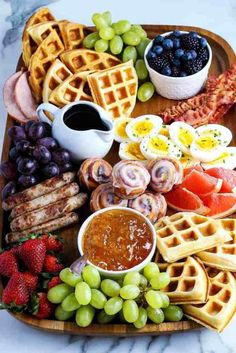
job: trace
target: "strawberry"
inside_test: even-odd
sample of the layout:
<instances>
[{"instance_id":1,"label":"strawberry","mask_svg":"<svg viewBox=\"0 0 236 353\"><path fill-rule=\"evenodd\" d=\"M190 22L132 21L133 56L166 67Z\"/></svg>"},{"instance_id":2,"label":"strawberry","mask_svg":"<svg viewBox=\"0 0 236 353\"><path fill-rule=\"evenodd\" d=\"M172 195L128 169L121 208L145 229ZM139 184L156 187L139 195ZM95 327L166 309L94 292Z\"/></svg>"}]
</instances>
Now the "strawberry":
<instances>
[{"instance_id":1,"label":"strawberry","mask_svg":"<svg viewBox=\"0 0 236 353\"><path fill-rule=\"evenodd\" d=\"M30 293L35 292L37 288L38 282L38 277L37 275L32 273L28 271L20 273L20 275L24 282L29 292Z\"/></svg>"},{"instance_id":2,"label":"strawberry","mask_svg":"<svg viewBox=\"0 0 236 353\"><path fill-rule=\"evenodd\" d=\"M47 288L48 290L54 287L62 282L59 276L55 276L53 277L52 277L49 281L47 285Z\"/></svg>"},{"instance_id":3,"label":"strawberry","mask_svg":"<svg viewBox=\"0 0 236 353\"><path fill-rule=\"evenodd\" d=\"M51 251L58 252L62 251L63 247L63 243L62 242L57 236L48 234L44 234L43 236L42 234L41 240L43 240L46 246L47 251Z\"/></svg>"},{"instance_id":4,"label":"strawberry","mask_svg":"<svg viewBox=\"0 0 236 353\"><path fill-rule=\"evenodd\" d=\"M19 274L19 273L15 272L11 277L7 284L7 285L3 291L2 298L3 303L8 305L11 307L9 308L14 308L18 306L26 306L29 300L29 292L24 281Z\"/></svg>"},{"instance_id":5,"label":"strawberry","mask_svg":"<svg viewBox=\"0 0 236 353\"><path fill-rule=\"evenodd\" d=\"M33 299L34 303L34 309L32 313L34 315L38 318L40 319L44 319L50 317L54 313L55 305L54 305L48 301L47 296L47 294L45 293L40 292L35 295Z\"/></svg>"},{"instance_id":6,"label":"strawberry","mask_svg":"<svg viewBox=\"0 0 236 353\"><path fill-rule=\"evenodd\" d=\"M61 271L64 267L59 261L58 258L53 255L46 254L43 267L45 272L49 272L49 273L53 272L57 272Z\"/></svg>"},{"instance_id":7,"label":"strawberry","mask_svg":"<svg viewBox=\"0 0 236 353\"><path fill-rule=\"evenodd\" d=\"M13 252L10 250L6 251L5 251L0 254L0 275L7 276L5 277L10 277L14 274L12 273L18 272L18 266L17 259Z\"/></svg>"},{"instance_id":8,"label":"strawberry","mask_svg":"<svg viewBox=\"0 0 236 353\"><path fill-rule=\"evenodd\" d=\"M44 242L40 239L29 239L18 247L17 251L18 255L20 258L25 264L30 272L36 273L36 274L41 272L42 270L45 257L46 253L46 247Z\"/></svg>"}]
</instances>

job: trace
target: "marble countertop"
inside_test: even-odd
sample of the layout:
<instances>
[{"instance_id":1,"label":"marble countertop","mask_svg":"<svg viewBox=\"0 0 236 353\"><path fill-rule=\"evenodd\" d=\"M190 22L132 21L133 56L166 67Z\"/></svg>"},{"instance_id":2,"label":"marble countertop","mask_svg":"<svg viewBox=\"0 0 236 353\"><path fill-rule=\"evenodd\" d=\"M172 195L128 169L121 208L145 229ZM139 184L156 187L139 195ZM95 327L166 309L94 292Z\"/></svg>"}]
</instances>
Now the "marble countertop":
<instances>
[{"instance_id":1,"label":"marble countertop","mask_svg":"<svg viewBox=\"0 0 236 353\"><path fill-rule=\"evenodd\" d=\"M140 1L130 0L108 1L102 0L98 1L94 0L87 1L77 0L0 0L0 68L0 91L5 80L15 69L17 59L20 53L20 35L26 18L38 7L48 5L57 18L66 18L83 23L90 24L91 13L109 10L113 13L114 20L127 18L134 23L148 23L193 25L214 31L226 39L236 51L236 0L183 0L179 1L173 0L150 0ZM178 333L167 336L154 337L148 336L135 338L103 337L98 338L80 337L65 335L57 335L36 330L17 321L5 311L0 311L0 352L14 353L17 349L17 353L50 353L54 352L71 353L182 353L187 350L188 353L236 353L236 340L235 336L236 326L236 319L221 335L205 329L184 333ZM0 151L2 146L2 140L5 127L5 113L1 96L0 101Z\"/></svg>"}]
</instances>

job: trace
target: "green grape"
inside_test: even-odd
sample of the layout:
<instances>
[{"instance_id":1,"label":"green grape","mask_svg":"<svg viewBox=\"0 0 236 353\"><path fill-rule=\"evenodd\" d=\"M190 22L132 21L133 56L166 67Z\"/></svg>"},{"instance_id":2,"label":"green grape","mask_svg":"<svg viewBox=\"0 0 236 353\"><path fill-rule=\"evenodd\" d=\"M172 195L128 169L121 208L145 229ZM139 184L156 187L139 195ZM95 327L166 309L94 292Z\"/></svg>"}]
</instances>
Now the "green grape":
<instances>
[{"instance_id":1,"label":"green grape","mask_svg":"<svg viewBox=\"0 0 236 353\"><path fill-rule=\"evenodd\" d=\"M151 40L147 38L143 38L145 39L142 39L138 46L136 47L138 54L140 58L144 58L144 53L147 46L150 42Z\"/></svg>"},{"instance_id":2,"label":"green grape","mask_svg":"<svg viewBox=\"0 0 236 353\"><path fill-rule=\"evenodd\" d=\"M147 302L151 307L156 309L161 308L163 303L162 300L162 299L158 291L150 290L145 294L145 298Z\"/></svg>"},{"instance_id":3,"label":"green grape","mask_svg":"<svg viewBox=\"0 0 236 353\"><path fill-rule=\"evenodd\" d=\"M137 303L133 300L126 300L123 304L123 313L124 317L127 322L131 323L135 322L138 318L139 314L139 311Z\"/></svg>"},{"instance_id":4,"label":"green grape","mask_svg":"<svg viewBox=\"0 0 236 353\"><path fill-rule=\"evenodd\" d=\"M112 16L110 11L105 11L107 12L104 12L103 11L102 16L105 20L108 26L110 26L112 22Z\"/></svg>"},{"instance_id":5,"label":"green grape","mask_svg":"<svg viewBox=\"0 0 236 353\"><path fill-rule=\"evenodd\" d=\"M110 40L115 36L115 32L113 28L111 27L104 27L100 29L99 34L100 37L105 40Z\"/></svg>"},{"instance_id":6,"label":"green grape","mask_svg":"<svg viewBox=\"0 0 236 353\"><path fill-rule=\"evenodd\" d=\"M139 284L142 289L145 289L146 288L148 284L148 279L147 281L146 277L141 274L140 275L140 284Z\"/></svg>"},{"instance_id":7,"label":"green grape","mask_svg":"<svg viewBox=\"0 0 236 353\"><path fill-rule=\"evenodd\" d=\"M159 293L160 297L161 295L162 303L162 308L167 308L169 305L170 301L168 295L164 294L166 293L160 292Z\"/></svg>"},{"instance_id":8,"label":"green grape","mask_svg":"<svg viewBox=\"0 0 236 353\"><path fill-rule=\"evenodd\" d=\"M114 38L112 38L109 45L110 45L110 50L113 55L117 55L121 53L123 48L123 42L121 37L117 35L115 35Z\"/></svg>"},{"instance_id":9,"label":"green grape","mask_svg":"<svg viewBox=\"0 0 236 353\"><path fill-rule=\"evenodd\" d=\"M119 296L120 290L120 285L114 280L108 279L104 279L101 283L101 288L104 294L110 297L114 297Z\"/></svg>"},{"instance_id":10,"label":"green grape","mask_svg":"<svg viewBox=\"0 0 236 353\"><path fill-rule=\"evenodd\" d=\"M121 288L123 286L123 282L124 278L121 276L122 277L115 278L115 280L120 286Z\"/></svg>"},{"instance_id":11,"label":"green grape","mask_svg":"<svg viewBox=\"0 0 236 353\"><path fill-rule=\"evenodd\" d=\"M150 82L145 82L139 87L138 92L138 98L141 102L145 102L149 100L153 95L155 90L154 85Z\"/></svg>"},{"instance_id":12,"label":"green grape","mask_svg":"<svg viewBox=\"0 0 236 353\"><path fill-rule=\"evenodd\" d=\"M135 46L139 44L141 40L140 36L135 31L129 30L128 32L124 33L122 37L123 41L126 45L133 46Z\"/></svg>"},{"instance_id":13,"label":"green grape","mask_svg":"<svg viewBox=\"0 0 236 353\"><path fill-rule=\"evenodd\" d=\"M122 323L126 323L126 321L123 314L123 310L120 310L118 314L119 318L119 321Z\"/></svg>"},{"instance_id":14,"label":"green grape","mask_svg":"<svg viewBox=\"0 0 236 353\"><path fill-rule=\"evenodd\" d=\"M135 67L137 75L139 80L143 81L147 79L148 77L148 71L146 67L145 63L143 59L138 59L135 64Z\"/></svg>"},{"instance_id":15,"label":"green grape","mask_svg":"<svg viewBox=\"0 0 236 353\"><path fill-rule=\"evenodd\" d=\"M82 277L81 276L74 273L68 267L61 270L61 271L59 275L60 279L65 283L73 287L75 287L77 283L81 282L82 281Z\"/></svg>"},{"instance_id":16,"label":"green grape","mask_svg":"<svg viewBox=\"0 0 236 353\"><path fill-rule=\"evenodd\" d=\"M147 312L144 308L140 307L139 310L138 319L133 323L136 328L139 329L143 328L146 324L147 320Z\"/></svg>"},{"instance_id":17,"label":"green grape","mask_svg":"<svg viewBox=\"0 0 236 353\"><path fill-rule=\"evenodd\" d=\"M132 25L131 27L131 31L133 31L138 34L141 39L143 39L147 37L147 33L146 32L142 27L141 25Z\"/></svg>"},{"instance_id":18,"label":"green grape","mask_svg":"<svg viewBox=\"0 0 236 353\"><path fill-rule=\"evenodd\" d=\"M183 312L181 308L179 306L173 305L169 305L167 308L163 309L165 318L165 321L169 321L176 322L181 320L183 316Z\"/></svg>"},{"instance_id":19,"label":"green grape","mask_svg":"<svg viewBox=\"0 0 236 353\"><path fill-rule=\"evenodd\" d=\"M130 60L133 60L134 64L136 62L137 58L137 52L135 48L136 47L131 46L127 46L124 50L122 56L122 57L123 62L126 62Z\"/></svg>"},{"instance_id":20,"label":"green grape","mask_svg":"<svg viewBox=\"0 0 236 353\"><path fill-rule=\"evenodd\" d=\"M135 285L129 284L127 285L126 285L120 289L120 296L124 299L134 299L138 297L140 293L139 287Z\"/></svg>"},{"instance_id":21,"label":"green grape","mask_svg":"<svg viewBox=\"0 0 236 353\"><path fill-rule=\"evenodd\" d=\"M60 304L55 310L54 314L56 319L60 321L65 321L73 317L75 313L75 311L65 311Z\"/></svg>"},{"instance_id":22,"label":"green grape","mask_svg":"<svg viewBox=\"0 0 236 353\"><path fill-rule=\"evenodd\" d=\"M120 297L112 297L105 303L104 310L107 315L114 315L116 314L122 309L123 301Z\"/></svg>"},{"instance_id":23,"label":"green grape","mask_svg":"<svg viewBox=\"0 0 236 353\"><path fill-rule=\"evenodd\" d=\"M141 276L139 272L135 271L131 272L129 272L125 275L124 279L123 284L124 285L132 284L138 286L140 284L140 280Z\"/></svg>"},{"instance_id":24,"label":"green grape","mask_svg":"<svg viewBox=\"0 0 236 353\"><path fill-rule=\"evenodd\" d=\"M98 32L93 32L95 33L91 33L84 38L83 42L83 46L88 49L93 49L96 41L100 39Z\"/></svg>"},{"instance_id":25,"label":"green grape","mask_svg":"<svg viewBox=\"0 0 236 353\"><path fill-rule=\"evenodd\" d=\"M91 289L91 298L90 305L97 309L103 309L106 302L107 302L107 298L105 296L100 290L96 289Z\"/></svg>"},{"instance_id":26,"label":"green grape","mask_svg":"<svg viewBox=\"0 0 236 353\"><path fill-rule=\"evenodd\" d=\"M92 20L97 29L100 30L102 28L107 26L108 25L104 15L97 13L96 13L92 15Z\"/></svg>"},{"instance_id":27,"label":"green grape","mask_svg":"<svg viewBox=\"0 0 236 353\"><path fill-rule=\"evenodd\" d=\"M91 297L91 290L89 286L86 282L80 282L76 285L75 290L75 296L77 300L80 305L86 305L90 303Z\"/></svg>"},{"instance_id":28,"label":"green grape","mask_svg":"<svg viewBox=\"0 0 236 353\"><path fill-rule=\"evenodd\" d=\"M114 30L117 35L121 35L125 33L131 29L131 25L129 21L125 20L121 20L117 22L112 24L112 26Z\"/></svg>"},{"instance_id":29,"label":"green grape","mask_svg":"<svg viewBox=\"0 0 236 353\"><path fill-rule=\"evenodd\" d=\"M150 279L150 283L153 289L162 289L166 287L170 282L170 277L167 272L162 272L155 276Z\"/></svg>"},{"instance_id":30,"label":"green grape","mask_svg":"<svg viewBox=\"0 0 236 353\"><path fill-rule=\"evenodd\" d=\"M111 322L115 317L115 315L107 315L104 310L102 310L98 313L97 318L98 323L103 324L107 324Z\"/></svg>"},{"instance_id":31,"label":"green grape","mask_svg":"<svg viewBox=\"0 0 236 353\"><path fill-rule=\"evenodd\" d=\"M77 300L75 296L75 293L71 293L62 301L61 306L64 311L72 311L77 310L80 306L80 305Z\"/></svg>"},{"instance_id":32,"label":"green grape","mask_svg":"<svg viewBox=\"0 0 236 353\"><path fill-rule=\"evenodd\" d=\"M145 266L143 270L143 273L146 278L150 281L150 279L158 274L159 274L159 269L158 265L154 262L151 262Z\"/></svg>"},{"instance_id":33,"label":"green grape","mask_svg":"<svg viewBox=\"0 0 236 353\"><path fill-rule=\"evenodd\" d=\"M50 302L56 304L60 304L70 293L74 291L74 288L64 283L62 283L48 290L47 297Z\"/></svg>"},{"instance_id":34,"label":"green grape","mask_svg":"<svg viewBox=\"0 0 236 353\"><path fill-rule=\"evenodd\" d=\"M90 305L83 305L85 306L81 306L76 312L75 320L78 326L82 327L86 327L90 325L92 323L95 313L95 309Z\"/></svg>"},{"instance_id":35,"label":"green grape","mask_svg":"<svg viewBox=\"0 0 236 353\"><path fill-rule=\"evenodd\" d=\"M88 284L90 288L96 288L96 289L100 287L101 279L99 271L94 267L90 265L88 265L84 267L82 273L83 280Z\"/></svg>"},{"instance_id":36,"label":"green grape","mask_svg":"<svg viewBox=\"0 0 236 353\"><path fill-rule=\"evenodd\" d=\"M160 309L155 309L149 306L148 306L146 310L147 310L147 314L149 319L153 322L157 324L159 324L163 322L164 320L164 314L162 310Z\"/></svg>"},{"instance_id":37,"label":"green grape","mask_svg":"<svg viewBox=\"0 0 236 353\"><path fill-rule=\"evenodd\" d=\"M105 52L107 51L109 46L109 42L103 39L100 39L96 41L94 48L96 52Z\"/></svg>"}]
</instances>

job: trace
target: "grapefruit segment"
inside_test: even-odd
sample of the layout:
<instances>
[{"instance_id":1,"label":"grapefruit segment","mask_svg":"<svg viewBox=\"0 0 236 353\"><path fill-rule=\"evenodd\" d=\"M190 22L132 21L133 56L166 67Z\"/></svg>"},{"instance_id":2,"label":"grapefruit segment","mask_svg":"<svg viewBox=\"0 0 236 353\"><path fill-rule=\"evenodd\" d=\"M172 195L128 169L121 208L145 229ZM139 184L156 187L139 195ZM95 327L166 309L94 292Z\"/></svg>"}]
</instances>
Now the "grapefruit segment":
<instances>
[{"instance_id":1,"label":"grapefruit segment","mask_svg":"<svg viewBox=\"0 0 236 353\"><path fill-rule=\"evenodd\" d=\"M204 172L211 176L218 178L221 178L223 181L222 186L220 190L220 192L224 193L233 192L235 193L236 191L236 171L223 168L211 168L207 170Z\"/></svg>"},{"instance_id":2,"label":"grapefruit segment","mask_svg":"<svg viewBox=\"0 0 236 353\"><path fill-rule=\"evenodd\" d=\"M189 167L184 169L184 177L188 175L188 174L192 172L192 170L196 170L200 172L204 172L204 171L201 165L199 164L191 167Z\"/></svg>"},{"instance_id":3,"label":"grapefruit segment","mask_svg":"<svg viewBox=\"0 0 236 353\"><path fill-rule=\"evenodd\" d=\"M208 214L209 210L203 203L199 196L193 193L185 188L179 187L178 187L164 195L166 199L168 206L173 209L179 211L183 211L194 212L203 215Z\"/></svg>"},{"instance_id":4,"label":"grapefruit segment","mask_svg":"<svg viewBox=\"0 0 236 353\"><path fill-rule=\"evenodd\" d=\"M181 186L201 197L209 195L220 190L222 186L222 179L218 179L195 169L193 169L184 179L184 180Z\"/></svg>"},{"instance_id":5,"label":"grapefruit segment","mask_svg":"<svg viewBox=\"0 0 236 353\"><path fill-rule=\"evenodd\" d=\"M233 214L236 210L236 194L230 193L214 193L210 195L203 198L203 202L205 206L207 206L210 210L208 214L208 216L212 216L214 218L223 218Z\"/></svg>"}]
</instances>

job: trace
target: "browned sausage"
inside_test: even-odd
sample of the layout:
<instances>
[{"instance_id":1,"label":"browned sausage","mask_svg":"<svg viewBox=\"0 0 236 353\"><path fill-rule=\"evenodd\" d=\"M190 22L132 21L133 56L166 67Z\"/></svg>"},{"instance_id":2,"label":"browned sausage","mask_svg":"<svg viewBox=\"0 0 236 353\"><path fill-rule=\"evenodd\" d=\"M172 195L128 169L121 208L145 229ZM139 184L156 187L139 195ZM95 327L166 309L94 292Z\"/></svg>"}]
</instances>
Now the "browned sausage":
<instances>
[{"instance_id":1,"label":"browned sausage","mask_svg":"<svg viewBox=\"0 0 236 353\"><path fill-rule=\"evenodd\" d=\"M81 192L80 194L70 197L44 207L38 210L33 211L25 214L16 218L11 222L10 227L12 231L21 231L33 227L37 225L48 221L54 219L61 217L66 213L70 212L81 207L85 203L87 199L87 194Z\"/></svg>"},{"instance_id":2,"label":"browned sausage","mask_svg":"<svg viewBox=\"0 0 236 353\"><path fill-rule=\"evenodd\" d=\"M56 189L52 192L42 196L35 199L19 205L12 209L11 213L10 218L11 219L18 217L24 214L25 213L32 212L33 210L37 210L43 207L56 202L63 199L67 197L70 197L76 195L79 191L79 187L77 183L73 182L74 183L67 184L61 188Z\"/></svg>"},{"instance_id":3,"label":"browned sausage","mask_svg":"<svg viewBox=\"0 0 236 353\"><path fill-rule=\"evenodd\" d=\"M9 243L16 242L20 240L20 238L24 237L31 233L41 234L46 233L48 233L73 224L78 223L79 219L79 218L78 214L74 212L69 212L71 213L68 213L62 217L49 221L26 230L21 232L14 232L6 234L5 239L7 243Z\"/></svg>"},{"instance_id":4,"label":"browned sausage","mask_svg":"<svg viewBox=\"0 0 236 353\"><path fill-rule=\"evenodd\" d=\"M71 172L67 172L55 177L46 180L23 191L16 194L10 196L5 200L2 203L2 208L5 210L10 210L20 204L25 202L30 201L36 198L51 192L57 189L62 187L67 184L73 181L75 177L75 173Z\"/></svg>"}]
</instances>

